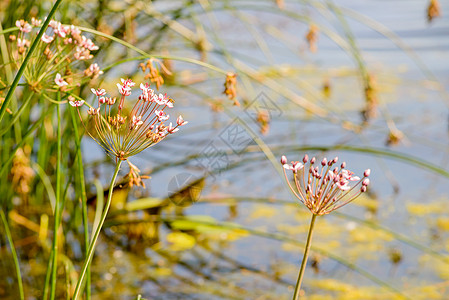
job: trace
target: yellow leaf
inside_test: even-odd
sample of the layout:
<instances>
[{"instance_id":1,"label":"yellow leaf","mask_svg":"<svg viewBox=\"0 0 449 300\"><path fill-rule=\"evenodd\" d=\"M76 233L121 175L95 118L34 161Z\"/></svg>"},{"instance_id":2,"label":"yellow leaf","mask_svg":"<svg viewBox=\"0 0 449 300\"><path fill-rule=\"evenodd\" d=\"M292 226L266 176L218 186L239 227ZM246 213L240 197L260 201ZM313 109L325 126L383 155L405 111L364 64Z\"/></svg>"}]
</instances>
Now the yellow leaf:
<instances>
[{"instance_id":1,"label":"yellow leaf","mask_svg":"<svg viewBox=\"0 0 449 300\"><path fill-rule=\"evenodd\" d=\"M441 229L447 231L449 231L449 219L448 217L442 218L444 217L441 217L437 219L437 226Z\"/></svg>"},{"instance_id":2,"label":"yellow leaf","mask_svg":"<svg viewBox=\"0 0 449 300\"><path fill-rule=\"evenodd\" d=\"M276 214L276 210L271 206L263 205L258 205L254 211L250 214L250 218L256 219L259 218L268 218L272 217Z\"/></svg>"},{"instance_id":3,"label":"yellow leaf","mask_svg":"<svg viewBox=\"0 0 449 300\"><path fill-rule=\"evenodd\" d=\"M428 214L442 213L442 208L443 207L441 203L435 202L437 203L410 203L406 205L409 213L416 216L422 216Z\"/></svg>"},{"instance_id":4,"label":"yellow leaf","mask_svg":"<svg viewBox=\"0 0 449 300\"><path fill-rule=\"evenodd\" d=\"M192 236L188 234L180 232L172 232L167 235L167 240L170 244L171 242L170 248L171 250L176 251L182 251L193 248L195 246L196 242L195 238Z\"/></svg>"},{"instance_id":5,"label":"yellow leaf","mask_svg":"<svg viewBox=\"0 0 449 300\"><path fill-rule=\"evenodd\" d=\"M155 268L154 271L156 277L167 277L171 275L172 275L172 270L169 268L161 267L159 268Z\"/></svg>"}]
</instances>

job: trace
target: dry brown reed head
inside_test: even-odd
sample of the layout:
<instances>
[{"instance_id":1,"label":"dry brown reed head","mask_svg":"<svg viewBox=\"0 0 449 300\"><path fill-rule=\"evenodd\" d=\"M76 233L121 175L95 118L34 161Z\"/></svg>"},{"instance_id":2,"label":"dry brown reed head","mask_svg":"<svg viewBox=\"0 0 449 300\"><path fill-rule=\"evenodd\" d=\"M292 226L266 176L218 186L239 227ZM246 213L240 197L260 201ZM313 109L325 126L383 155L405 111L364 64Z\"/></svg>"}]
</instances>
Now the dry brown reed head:
<instances>
[{"instance_id":1,"label":"dry brown reed head","mask_svg":"<svg viewBox=\"0 0 449 300\"><path fill-rule=\"evenodd\" d=\"M363 117L365 121L369 121L371 119L375 118L377 115L376 109L378 104L377 89L377 84L375 76L371 74L368 74L365 83L365 90L364 88L365 96L365 100L366 104L365 108L362 112Z\"/></svg>"},{"instance_id":2,"label":"dry brown reed head","mask_svg":"<svg viewBox=\"0 0 449 300\"><path fill-rule=\"evenodd\" d=\"M309 47L309 50L313 53L315 53L316 52L318 48L317 45L319 28L314 24L311 24L305 38L308 43Z\"/></svg>"},{"instance_id":3,"label":"dry brown reed head","mask_svg":"<svg viewBox=\"0 0 449 300\"><path fill-rule=\"evenodd\" d=\"M145 184L142 179L149 179L150 177L146 175L140 175L140 169L138 168L128 160L127 161L127 162L129 166L129 170L128 174L125 175L125 179L127 179L129 187L137 186L141 186L144 188L146 188Z\"/></svg>"},{"instance_id":4,"label":"dry brown reed head","mask_svg":"<svg viewBox=\"0 0 449 300\"><path fill-rule=\"evenodd\" d=\"M433 19L441 16L441 12L440 5L438 0L430 0L430 2L427 9L427 19L429 23L432 22Z\"/></svg>"},{"instance_id":5,"label":"dry brown reed head","mask_svg":"<svg viewBox=\"0 0 449 300\"><path fill-rule=\"evenodd\" d=\"M284 0L276 0L276 4L281 10L284 9L285 5L285 4Z\"/></svg>"},{"instance_id":6,"label":"dry brown reed head","mask_svg":"<svg viewBox=\"0 0 449 300\"><path fill-rule=\"evenodd\" d=\"M237 79L236 81L237 74L229 72L228 74L227 72L226 79L224 85L225 89L223 92L229 99L234 101L234 105L239 106L240 106L240 104L238 100L236 99L237 93L236 89Z\"/></svg>"},{"instance_id":7,"label":"dry brown reed head","mask_svg":"<svg viewBox=\"0 0 449 300\"><path fill-rule=\"evenodd\" d=\"M404 135L400 130L396 129L393 129L389 131L389 133L386 142L385 142L387 146L395 146L397 145L403 140L404 136Z\"/></svg>"},{"instance_id":8,"label":"dry brown reed head","mask_svg":"<svg viewBox=\"0 0 449 300\"><path fill-rule=\"evenodd\" d=\"M23 199L29 194L30 190L30 185L34 177L34 172L30 165L30 156L31 150L29 146L27 146L17 150L13 159L12 169L11 167L10 175L12 186L15 192Z\"/></svg>"},{"instance_id":9,"label":"dry brown reed head","mask_svg":"<svg viewBox=\"0 0 449 300\"><path fill-rule=\"evenodd\" d=\"M325 78L322 85L322 91L323 95L326 99L330 98L331 94L331 83L329 78Z\"/></svg>"},{"instance_id":10,"label":"dry brown reed head","mask_svg":"<svg viewBox=\"0 0 449 300\"><path fill-rule=\"evenodd\" d=\"M164 72L164 73L168 75L172 75L172 74L165 66L162 62L156 59L152 58L145 63L141 63L139 66L145 74L146 70L148 70L148 72L143 79L150 80L151 82L156 84L156 87L159 91L160 86L164 84L164 80L159 71L154 65L153 63L156 62L158 63L160 67Z\"/></svg>"},{"instance_id":11,"label":"dry brown reed head","mask_svg":"<svg viewBox=\"0 0 449 300\"><path fill-rule=\"evenodd\" d=\"M260 128L261 134L265 135L268 133L270 126L270 117L268 112L266 111L261 111L263 110L259 111L257 115L257 119L256 119L260 126Z\"/></svg>"}]
</instances>

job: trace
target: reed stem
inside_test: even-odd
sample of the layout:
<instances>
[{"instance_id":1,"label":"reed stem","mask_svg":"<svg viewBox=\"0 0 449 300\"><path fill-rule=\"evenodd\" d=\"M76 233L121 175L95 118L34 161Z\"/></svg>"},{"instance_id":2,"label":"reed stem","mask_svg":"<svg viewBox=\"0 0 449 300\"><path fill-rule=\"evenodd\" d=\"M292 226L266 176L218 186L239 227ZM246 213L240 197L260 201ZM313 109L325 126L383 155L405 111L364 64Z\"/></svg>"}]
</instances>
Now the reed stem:
<instances>
[{"instance_id":1,"label":"reed stem","mask_svg":"<svg viewBox=\"0 0 449 300\"><path fill-rule=\"evenodd\" d=\"M19 292L20 298L22 300L24 300L24 295L23 286L20 268L17 253L16 253L10 229L4 212L3 209L0 209L0 215L5 228L6 236L8 240L13 258L16 274Z\"/></svg>"},{"instance_id":2,"label":"reed stem","mask_svg":"<svg viewBox=\"0 0 449 300\"><path fill-rule=\"evenodd\" d=\"M86 258L88 256L89 242L89 230L87 212L87 199L85 186L84 171L82 159L81 146L81 137L79 134L76 119L75 109L70 107L70 112L72 120L74 133L75 137L75 141L77 148L78 173L80 185L80 192L82 207L82 216L84 231L85 254ZM87 269L86 280L86 287L85 291L86 295L86 300L91 300L90 277L90 265Z\"/></svg>"},{"instance_id":3,"label":"reed stem","mask_svg":"<svg viewBox=\"0 0 449 300\"><path fill-rule=\"evenodd\" d=\"M53 248L52 265L50 299L53 300L55 299L57 276L57 269L58 249L58 245L59 241L58 234L60 222L60 218L61 186L61 165L62 143L61 115L60 112L60 104L57 104L57 153L56 176L56 199L54 213L54 223L53 244ZM60 101L60 92L58 92L58 101Z\"/></svg>"}]
</instances>

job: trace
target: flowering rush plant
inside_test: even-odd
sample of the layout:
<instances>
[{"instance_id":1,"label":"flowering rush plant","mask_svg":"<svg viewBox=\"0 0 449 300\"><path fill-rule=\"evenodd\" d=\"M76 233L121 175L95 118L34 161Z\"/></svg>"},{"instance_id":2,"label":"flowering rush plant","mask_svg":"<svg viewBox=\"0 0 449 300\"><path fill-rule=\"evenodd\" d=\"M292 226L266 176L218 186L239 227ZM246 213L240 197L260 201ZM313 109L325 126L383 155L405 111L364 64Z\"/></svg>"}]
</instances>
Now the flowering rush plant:
<instances>
[{"instance_id":1,"label":"flowering rush plant","mask_svg":"<svg viewBox=\"0 0 449 300\"><path fill-rule=\"evenodd\" d=\"M177 117L176 124L170 122L167 127L166 123L170 117L165 111L174 106L174 100L163 94L158 94L146 83L140 83L141 94L138 97L137 101L129 112L125 112L124 107L126 97L130 96L132 88L135 84L131 79L121 79L121 84L117 83L120 99L106 96L106 91L103 89L91 89L92 93L96 96L98 105L96 107L90 106L88 112L89 118L94 122L95 133L91 133L86 129L89 135L109 154L115 157L117 162L119 160L124 160L158 143L170 134L177 132L180 126L185 126L188 122L184 120L181 115ZM82 120L79 108L84 104L84 100L77 100L73 96L69 96L69 104L77 108L81 119Z\"/></svg>"},{"instance_id":2,"label":"flowering rush plant","mask_svg":"<svg viewBox=\"0 0 449 300\"><path fill-rule=\"evenodd\" d=\"M90 60L94 56L90 53L99 49L92 40L83 35L81 30L77 26L71 25L64 25L57 21L51 20L47 29L38 43L38 46L26 68L24 74L25 79L32 89L40 93L41 89L68 91L78 86L87 79L94 79L103 73L96 63L87 65L82 62L83 67L76 70L72 69L75 63ZM31 24L24 20L17 20L15 24L19 31L17 35L10 35L9 39L12 43L11 53L13 62L19 67L23 62L28 50L36 37L33 31L40 30L42 21L32 17Z\"/></svg>"},{"instance_id":3,"label":"flowering rush plant","mask_svg":"<svg viewBox=\"0 0 449 300\"><path fill-rule=\"evenodd\" d=\"M293 300L299 300L301 286L310 249L314 226L316 217L327 214L349 203L366 191L369 184L370 169L365 170L362 178L347 170L345 162L341 163L340 167L337 167L338 157L328 161L327 158L323 158L321 162L316 164L316 158L309 159L307 154L303 157L302 162L298 161L293 161L288 165L286 156L281 156L281 162L283 166L284 175L291 190L298 199L312 212L312 216L311 220L303 257L294 293ZM289 181L286 171L288 170L293 172L293 184Z\"/></svg>"},{"instance_id":4,"label":"flowering rush plant","mask_svg":"<svg viewBox=\"0 0 449 300\"><path fill-rule=\"evenodd\" d=\"M345 162L341 163L340 168L337 165L338 157L328 161L325 157L319 164L315 166L316 160L314 156L310 161L307 154L303 157L302 162L297 161L293 161L288 165L286 156L282 156L281 161L283 168L285 177L291 190L300 201L315 215L325 215L349 203L359 196L361 193L366 192L369 182L370 169L365 170L362 178L347 170ZM294 186L287 178L286 170L292 171L294 180ZM351 186L351 182L356 183Z\"/></svg>"}]
</instances>

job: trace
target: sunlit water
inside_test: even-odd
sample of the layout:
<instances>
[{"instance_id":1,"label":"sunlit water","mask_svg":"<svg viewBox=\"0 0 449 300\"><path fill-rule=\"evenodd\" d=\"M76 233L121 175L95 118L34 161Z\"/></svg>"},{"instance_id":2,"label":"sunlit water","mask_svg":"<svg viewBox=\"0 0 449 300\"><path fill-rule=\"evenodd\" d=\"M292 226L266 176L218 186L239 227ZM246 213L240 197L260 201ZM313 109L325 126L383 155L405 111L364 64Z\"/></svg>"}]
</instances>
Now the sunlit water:
<instances>
[{"instance_id":1,"label":"sunlit water","mask_svg":"<svg viewBox=\"0 0 449 300\"><path fill-rule=\"evenodd\" d=\"M184 210L185 215L207 215L221 221L231 221L260 231L283 234L304 243L309 216L301 206L276 205L276 199L296 201L288 191L279 173L280 165L272 165L253 141L242 155L232 151L238 146L226 140L238 116L269 146L277 160L284 153L291 159L300 159L305 153L285 150L295 146L344 144L389 149L412 156L448 170L448 114L449 20L446 16L449 9L447 2L442 4L443 16L428 24L425 15L426 2L420 1L338 1L338 5L371 19L396 36L414 52L408 54L389 39L357 21L347 18L352 33L370 72L376 76L379 101L378 116L359 135L341 128L341 120L348 119L356 124L361 122L360 111L364 104L363 94L353 58L320 32L317 54L310 53L302 37L307 31L307 26L265 13L248 13L252 17L259 17L256 22L260 34L266 38L273 62L281 69L281 64L290 64L297 69L296 76L309 83L318 94L323 80L329 77L333 96L326 102L321 99L320 105L327 105L335 119L307 118L301 109L286 102L282 97L260 86L247 94L250 101L264 91L269 101L277 102L279 111L275 111L268 136L259 135L258 126L242 108L232 108L228 116L212 114L203 105L191 109L191 102L182 100L178 110L188 109L185 118L190 120L190 134L180 135L141 156L141 165L153 166L161 161L175 161L186 155L200 152L205 155L215 147L228 153L226 157L230 162L244 161L240 167L216 172L217 161L203 159L156 173L148 184L151 196L165 197L173 188L168 185L177 174L186 173L199 177L206 171L212 171L197 203ZM212 293L221 298L267 299L290 298L303 248L286 243L251 235L229 242L226 233L212 231L204 233L215 251L235 262L228 261L198 245L191 251L179 252L179 259L189 267L178 264L172 271L195 282L178 285L180 279L166 278L177 286L166 291L156 287L148 278L138 276L136 290L149 298L162 299L210 299ZM446 177L402 161L349 151L330 151L327 155L346 160L349 168L360 174L366 168L372 168L370 195L341 210L345 214L373 222L445 255L449 249L448 221L449 212L447 205L448 181ZM427 299L433 292L438 300L449 296L446 290L449 266L378 229L371 229L344 216L331 215L319 219L313 244L370 273L416 299ZM323 254L314 253L310 262L316 262L314 270L309 263L304 288L308 295L333 295L342 299L376 299L376 288L380 299L391 299L391 295L377 288L375 283ZM238 33L242 26L232 22L232 17L218 15L224 26L231 31L221 36L228 42L237 40L238 52L262 61L267 60L254 43ZM272 16L272 24L279 24L287 37L295 37L293 51L263 32L263 19ZM204 204L201 200L224 197L273 199L271 204L252 204L244 201L234 207L226 204ZM387 122L405 135L397 146L385 147L388 132ZM321 17L316 19L343 35L343 27L335 17L330 20ZM144 266L146 262L129 258L136 264ZM341 283L339 287L332 287L332 279ZM214 130L210 125L217 118L218 122ZM191 294L182 296L178 288ZM325 153L308 151L320 157ZM147 251L148 260L155 254ZM171 232L161 227L163 233Z\"/></svg>"},{"instance_id":2,"label":"sunlit water","mask_svg":"<svg viewBox=\"0 0 449 300\"><path fill-rule=\"evenodd\" d=\"M167 92L178 101L173 116L180 112L190 123L178 134L138 156L133 162L145 171L155 168L145 190L130 194L129 201L146 196L165 198L182 186L176 179L206 177L205 186L196 202L177 212L189 216L209 216L208 221L232 222L261 233L273 233L304 243L310 215L301 205L283 205L279 200L298 202L285 185L278 160L283 153L291 160L300 160L306 151L293 151L296 147L347 145L389 150L409 155L444 169L449 170L448 144L449 28L449 3L441 0L442 16L427 24L425 12L427 1L336 1L344 14L349 13L371 18L373 26L390 32L412 51L408 53L383 35L350 17L346 19L368 70L377 78L378 114L360 134L341 128L345 119L359 126L365 101L355 59L320 30L317 53L309 53L304 37L309 25L266 12L241 11L267 43L268 54L261 51L251 32L233 14L219 12L215 17L223 32L217 33L237 59L253 67L272 64L274 70L291 74L290 78L276 80L328 111L325 118L314 117L267 87L255 84L251 90L240 82L240 90L250 107L229 107L232 102L225 100L226 112L215 113L199 98L188 96L176 87ZM449 248L448 178L407 162L360 152L331 150L327 153L310 150L309 155L338 157L359 175L367 168L373 169L369 194L340 210L346 215L334 214L318 219L313 245L317 251L312 251L303 287L309 299L395 299L388 292L346 263L369 273L415 299L448 299L449 264L409 245L381 229L372 229L350 217L371 221L447 257ZM151 224L129 229L117 226L106 229L107 238L98 246L94 276L96 299L133 299L139 294L148 299L290 299L302 255L302 248L289 242L236 231L203 226L197 232L176 230L168 223L158 223L156 238ZM266 136L260 134L258 125L253 119L254 103L274 103L269 132ZM312 9L308 10L286 4L297 14L309 13L312 20L343 36L345 31L334 14L329 20ZM88 161L99 159L102 154L95 144L86 140L84 147ZM399 129L404 136L396 146L384 146L390 129ZM220 90L223 82L221 78L208 81L202 88L205 93ZM193 154L201 154L198 159L159 170L161 164L179 162ZM326 100L320 88L326 78L330 81L331 97ZM216 54L210 54L211 61L231 70ZM240 201L231 206L216 199L235 198ZM245 128L239 141L233 140L233 131ZM191 55L180 46L172 55ZM204 16L203 22L210 31L214 22ZM175 208L156 213L164 216L172 216ZM187 64L178 63L177 68L190 68ZM265 153L255 140L267 146ZM137 213L137 219L146 217L145 213ZM109 175L108 168L104 167L101 172ZM268 160L271 151L276 161ZM79 246L71 250L81 254Z\"/></svg>"}]
</instances>

